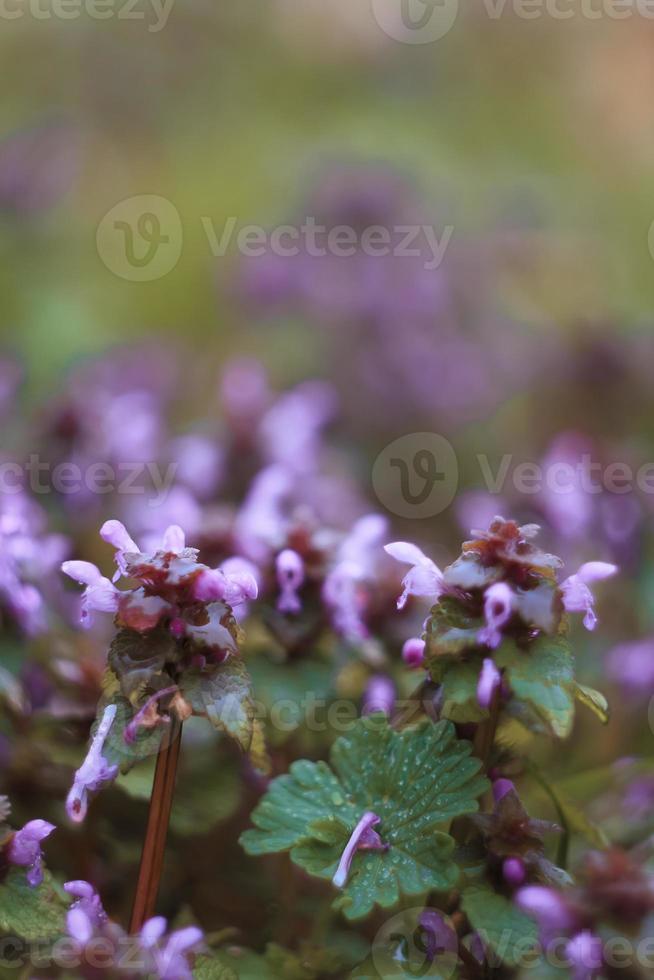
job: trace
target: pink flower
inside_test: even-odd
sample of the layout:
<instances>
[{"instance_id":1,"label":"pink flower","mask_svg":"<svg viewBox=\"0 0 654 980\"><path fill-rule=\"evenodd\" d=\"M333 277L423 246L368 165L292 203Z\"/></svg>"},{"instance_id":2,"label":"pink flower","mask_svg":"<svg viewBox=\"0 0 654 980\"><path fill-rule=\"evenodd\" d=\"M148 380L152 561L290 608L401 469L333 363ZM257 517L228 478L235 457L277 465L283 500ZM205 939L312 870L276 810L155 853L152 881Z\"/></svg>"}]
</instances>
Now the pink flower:
<instances>
[{"instance_id":1,"label":"pink flower","mask_svg":"<svg viewBox=\"0 0 654 980\"><path fill-rule=\"evenodd\" d=\"M202 602L224 601L233 606L251 599L256 599L258 594L258 584L255 576L249 568L250 563L242 559L230 559L217 569L204 568L196 578L193 585L193 594L195 599Z\"/></svg>"},{"instance_id":2,"label":"pink flower","mask_svg":"<svg viewBox=\"0 0 654 980\"><path fill-rule=\"evenodd\" d=\"M355 828L343 852L336 872L332 880L333 884L338 888L343 888L346 884L353 858L357 850L371 850L384 851L388 850L390 845L383 843L378 833L371 828L380 823L381 819L373 812L368 811L364 814Z\"/></svg>"},{"instance_id":3,"label":"pink flower","mask_svg":"<svg viewBox=\"0 0 654 980\"><path fill-rule=\"evenodd\" d=\"M524 884L527 874L524 862L520 857L509 857L504 860L502 869L504 880L510 885L516 887Z\"/></svg>"},{"instance_id":4,"label":"pink flower","mask_svg":"<svg viewBox=\"0 0 654 980\"><path fill-rule=\"evenodd\" d=\"M424 663L425 657L425 651L426 645L424 640L416 637L407 640L404 644L402 650L402 658L405 664L412 669L421 667Z\"/></svg>"},{"instance_id":5,"label":"pink flower","mask_svg":"<svg viewBox=\"0 0 654 980\"><path fill-rule=\"evenodd\" d=\"M9 862L14 865L28 868L27 875L27 880L30 887L38 887L43 880L41 841L46 838L56 829L54 825L46 821L38 819L29 822L11 838L8 848L7 854Z\"/></svg>"},{"instance_id":6,"label":"pink flower","mask_svg":"<svg viewBox=\"0 0 654 980\"><path fill-rule=\"evenodd\" d=\"M371 678L365 690L363 697L363 701L362 714L367 715L376 712L382 712L388 715L391 714L395 703L396 695L395 685L389 677L382 675L376 675Z\"/></svg>"},{"instance_id":7,"label":"pink flower","mask_svg":"<svg viewBox=\"0 0 654 980\"><path fill-rule=\"evenodd\" d=\"M477 699L480 706L486 709L490 708L495 693L500 686L501 682L501 675L492 658L484 659L477 686Z\"/></svg>"},{"instance_id":8,"label":"pink flower","mask_svg":"<svg viewBox=\"0 0 654 980\"><path fill-rule=\"evenodd\" d=\"M141 550L131 537L122 523L117 520L109 520L104 523L100 530L100 535L102 539L113 546L116 550L115 560L117 565L117 570L114 576L114 582L122 575L126 575L125 560L125 555L130 554L138 554Z\"/></svg>"},{"instance_id":9,"label":"pink flower","mask_svg":"<svg viewBox=\"0 0 654 980\"><path fill-rule=\"evenodd\" d=\"M141 948L150 953L158 980L192 980L193 975L185 956L204 941L204 935L198 927L190 926L175 931L166 940L167 920L162 917L153 917L144 924L139 935Z\"/></svg>"},{"instance_id":10,"label":"pink flower","mask_svg":"<svg viewBox=\"0 0 654 980\"><path fill-rule=\"evenodd\" d=\"M286 613L298 613L301 609L301 601L297 593L304 581L304 564L299 554L291 549L286 549L277 556L276 563L277 580L281 591L277 603L278 611Z\"/></svg>"},{"instance_id":11,"label":"pink flower","mask_svg":"<svg viewBox=\"0 0 654 980\"><path fill-rule=\"evenodd\" d=\"M410 595L426 597L434 601L444 592L443 574L433 561L426 556L416 545L406 542L396 542L385 545L384 550L397 561L413 566L403 580L404 590L397 603L398 610L404 608Z\"/></svg>"},{"instance_id":12,"label":"pink flower","mask_svg":"<svg viewBox=\"0 0 654 980\"><path fill-rule=\"evenodd\" d=\"M60 566L63 572L77 582L86 586L82 596L81 615L81 620L84 625L91 625L90 611L116 612L121 594L109 579L103 576L98 568L90 562L82 561L66 561Z\"/></svg>"},{"instance_id":13,"label":"pink flower","mask_svg":"<svg viewBox=\"0 0 654 980\"><path fill-rule=\"evenodd\" d=\"M109 704L105 709L82 766L76 772L72 786L66 801L66 809L70 819L76 822L82 822L86 815L88 807L88 793L98 791L103 783L111 781L118 775L118 766L109 764L102 754L103 749L116 715L117 709L115 704Z\"/></svg>"},{"instance_id":14,"label":"pink flower","mask_svg":"<svg viewBox=\"0 0 654 980\"><path fill-rule=\"evenodd\" d=\"M529 885L520 889L515 896L516 903L520 909L536 919L541 929L547 934L568 930L573 926L574 918L571 914L564 899L557 891L550 887L535 885Z\"/></svg>"},{"instance_id":15,"label":"pink flower","mask_svg":"<svg viewBox=\"0 0 654 980\"><path fill-rule=\"evenodd\" d=\"M479 642L488 645L491 649L495 649L502 643L502 634L501 629L510 619L513 613L514 595L513 591L507 583L499 582L489 586L486 590L484 598L484 613L487 625L478 634Z\"/></svg>"},{"instance_id":16,"label":"pink flower","mask_svg":"<svg viewBox=\"0 0 654 980\"><path fill-rule=\"evenodd\" d=\"M574 980L594 980L603 966L603 950L602 939L588 930L583 930L573 937L567 944L565 950L566 956L572 968Z\"/></svg>"},{"instance_id":17,"label":"pink flower","mask_svg":"<svg viewBox=\"0 0 654 980\"><path fill-rule=\"evenodd\" d=\"M567 578L561 585L564 606L567 612L585 612L583 623L588 630L593 630L598 622L594 609L594 598L589 587L592 583L606 579L616 574L618 570L617 566L603 562L590 562L582 565L577 573Z\"/></svg>"}]
</instances>

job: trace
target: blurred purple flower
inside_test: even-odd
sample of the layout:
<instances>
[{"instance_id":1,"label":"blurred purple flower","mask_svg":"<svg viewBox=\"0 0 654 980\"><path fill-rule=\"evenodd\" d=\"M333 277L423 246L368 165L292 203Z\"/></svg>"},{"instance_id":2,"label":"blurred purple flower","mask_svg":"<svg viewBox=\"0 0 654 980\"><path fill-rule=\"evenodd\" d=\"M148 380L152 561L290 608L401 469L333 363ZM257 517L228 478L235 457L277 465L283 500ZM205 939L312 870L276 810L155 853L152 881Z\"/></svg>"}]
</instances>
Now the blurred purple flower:
<instances>
[{"instance_id":1,"label":"blurred purple flower","mask_svg":"<svg viewBox=\"0 0 654 980\"><path fill-rule=\"evenodd\" d=\"M301 609L301 601L298 595L298 591L304 582L304 564L299 554L291 549L286 549L277 556L276 563L277 580L280 588L280 594L277 601L278 610L285 613L298 613Z\"/></svg>"},{"instance_id":2,"label":"blurred purple flower","mask_svg":"<svg viewBox=\"0 0 654 980\"><path fill-rule=\"evenodd\" d=\"M486 658L483 662L482 669L480 673L477 688L477 700L480 706L485 709L489 709L496 691L500 688L502 677L492 658Z\"/></svg>"},{"instance_id":3,"label":"blurred purple flower","mask_svg":"<svg viewBox=\"0 0 654 980\"><path fill-rule=\"evenodd\" d=\"M405 664L411 668L418 668L424 665L426 642L420 638L414 637L407 640L404 644L402 650L402 658Z\"/></svg>"},{"instance_id":4,"label":"blurred purple flower","mask_svg":"<svg viewBox=\"0 0 654 980\"><path fill-rule=\"evenodd\" d=\"M362 714L366 715L378 712L383 712L389 717L392 713L396 698L396 691L394 683L387 675L375 675L369 681L363 695Z\"/></svg>"},{"instance_id":5,"label":"blurred purple flower","mask_svg":"<svg viewBox=\"0 0 654 980\"><path fill-rule=\"evenodd\" d=\"M648 637L640 640L618 645L608 654L606 661L608 674L612 681L618 685L632 697L638 699L650 697L654 690L654 637Z\"/></svg>"},{"instance_id":6,"label":"blurred purple flower","mask_svg":"<svg viewBox=\"0 0 654 980\"><path fill-rule=\"evenodd\" d=\"M574 980L593 980L597 977L603 966L603 947L601 939L588 930L583 930L576 935L566 944L565 953L567 959L572 968L572 973Z\"/></svg>"},{"instance_id":7,"label":"blurred purple flower","mask_svg":"<svg viewBox=\"0 0 654 980\"><path fill-rule=\"evenodd\" d=\"M567 612L584 612L584 626L589 630L594 630L597 623L597 619L594 609L594 598L589 587L592 583L606 579L616 574L618 570L617 566L608 563L595 561L583 564L576 573L561 583L564 607Z\"/></svg>"}]
</instances>

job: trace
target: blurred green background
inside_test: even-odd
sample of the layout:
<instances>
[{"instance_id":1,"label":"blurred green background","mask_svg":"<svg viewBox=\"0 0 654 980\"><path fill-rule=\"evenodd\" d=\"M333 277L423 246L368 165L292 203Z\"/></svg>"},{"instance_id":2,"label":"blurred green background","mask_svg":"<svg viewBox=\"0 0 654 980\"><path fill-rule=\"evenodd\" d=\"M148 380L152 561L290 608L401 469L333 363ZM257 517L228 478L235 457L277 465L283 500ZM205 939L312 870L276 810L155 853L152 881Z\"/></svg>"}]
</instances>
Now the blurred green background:
<instances>
[{"instance_id":1,"label":"blurred green background","mask_svg":"<svg viewBox=\"0 0 654 980\"><path fill-rule=\"evenodd\" d=\"M207 215L219 228L228 216L266 226L283 221L296 206L308 177L328 158L391 162L418 182L427 200L462 232L484 238L499 270L495 285L500 306L523 323L548 322L570 331L581 318L614 318L617 332L648 316L654 297L654 264L648 248L648 229L654 217L654 129L651 124L654 23L641 17L558 20L546 15L525 21L508 7L494 20L483 3L464 6L449 34L432 44L408 45L389 38L376 22L369 0L276 0L219 4L203 0L176 1L161 31L149 2L138 0L131 20L118 0L106 20L97 20L72 5L67 21L56 16L48 3L6 2L0 17L1 133L5 135L55 119L69 127L77 146L77 175L56 205L28 219L3 212L0 227L3 344L26 358L32 386L46 383L80 353L144 336L176 337L201 347L216 364L234 350L262 355L282 382L320 369L320 334L289 323L273 330L250 321L229 290L233 254L217 261L211 254L200 218ZM98 256L95 239L99 221L117 202L136 194L159 194L173 202L183 220L184 246L177 268L158 281L128 282L111 273ZM44 152L37 166L48 167L50 153Z\"/></svg>"}]
</instances>

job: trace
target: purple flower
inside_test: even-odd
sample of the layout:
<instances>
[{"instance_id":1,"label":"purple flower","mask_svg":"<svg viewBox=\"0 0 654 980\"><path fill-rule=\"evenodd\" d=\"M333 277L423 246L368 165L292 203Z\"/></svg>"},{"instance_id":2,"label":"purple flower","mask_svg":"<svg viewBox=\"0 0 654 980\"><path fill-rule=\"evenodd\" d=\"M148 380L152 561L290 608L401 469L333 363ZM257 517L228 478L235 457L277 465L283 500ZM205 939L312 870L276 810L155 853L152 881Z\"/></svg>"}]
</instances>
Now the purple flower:
<instances>
[{"instance_id":1,"label":"purple flower","mask_svg":"<svg viewBox=\"0 0 654 980\"><path fill-rule=\"evenodd\" d=\"M398 609L403 609L410 595L427 597L433 601L438 598L444 590L442 571L416 545L406 542L395 542L385 545L384 550L397 561L411 565L411 569L403 580L404 590L397 603Z\"/></svg>"},{"instance_id":2,"label":"purple flower","mask_svg":"<svg viewBox=\"0 0 654 980\"><path fill-rule=\"evenodd\" d=\"M76 880L65 883L63 887L66 892L73 896L74 900L67 914L67 930L69 935L84 947L89 943L95 933L103 928L107 924L108 919L99 896L91 884L82 880Z\"/></svg>"},{"instance_id":3,"label":"purple flower","mask_svg":"<svg viewBox=\"0 0 654 980\"><path fill-rule=\"evenodd\" d=\"M86 815L88 807L88 793L98 791L104 782L109 782L116 778L118 771L118 766L109 764L102 754L103 749L116 715L117 709L115 704L109 704L104 710L102 718L95 734L92 739L87 755L82 765L77 771L74 778L73 784L66 801L66 808L69 818L75 822L82 822Z\"/></svg>"},{"instance_id":4,"label":"purple flower","mask_svg":"<svg viewBox=\"0 0 654 980\"><path fill-rule=\"evenodd\" d=\"M509 857L504 860L502 867L503 876L506 882L510 885L516 887L523 885L527 876L525 865L523 860L519 857Z\"/></svg>"},{"instance_id":5,"label":"purple flower","mask_svg":"<svg viewBox=\"0 0 654 980\"><path fill-rule=\"evenodd\" d=\"M603 948L601 939L589 930L583 930L574 936L566 945L565 954L572 968L574 980L592 980L597 976L603 965Z\"/></svg>"},{"instance_id":6,"label":"purple flower","mask_svg":"<svg viewBox=\"0 0 654 980\"><path fill-rule=\"evenodd\" d=\"M126 743L133 744L136 738L139 727L153 728L157 725L164 725L169 723L169 717L161 715L157 709L158 704L164 697L176 693L178 689L175 684L157 692L148 698L126 727L123 733L123 738Z\"/></svg>"},{"instance_id":7,"label":"purple flower","mask_svg":"<svg viewBox=\"0 0 654 980\"><path fill-rule=\"evenodd\" d=\"M304 564L299 554L291 549L286 549L277 556L276 563L276 569L277 579L281 592L277 602L278 610L285 613L298 613L301 609L301 601L297 593L304 581Z\"/></svg>"},{"instance_id":8,"label":"purple flower","mask_svg":"<svg viewBox=\"0 0 654 980\"><path fill-rule=\"evenodd\" d=\"M38 887L43 881L41 842L45 839L56 829L54 825L46 821L38 819L29 822L19 831L14 834L9 843L7 853L9 862L14 865L28 868L27 875L27 880L30 887Z\"/></svg>"},{"instance_id":9,"label":"purple flower","mask_svg":"<svg viewBox=\"0 0 654 980\"><path fill-rule=\"evenodd\" d=\"M156 917L146 921L136 939L139 948L134 959L134 966L129 972L148 980L192 980L192 974L186 956L203 942L203 932L198 928L193 926L180 929L166 937L167 923L163 917ZM64 890L75 898L67 914L67 932L84 949L95 937L107 939L117 951L124 947L128 939L121 927L109 920L98 895L92 885L84 881L71 881L64 885Z\"/></svg>"},{"instance_id":10,"label":"purple flower","mask_svg":"<svg viewBox=\"0 0 654 980\"><path fill-rule=\"evenodd\" d=\"M493 793L493 797L496 804L500 802L500 800L510 792L516 792L514 783L512 781L505 778L498 778L493 783L492 789Z\"/></svg>"},{"instance_id":11,"label":"purple flower","mask_svg":"<svg viewBox=\"0 0 654 980\"><path fill-rule=\"evenodd\" d=\"M364 693L363 698L362 714L366 715L378 712L382 712L389 716L392 713L395 702L396 694L395 686L390 678L383 675L376 675L370 679Z\"/></svg>"},{"instance_id":12,"label":"purple flower","mask_svg":"<svg viewBox=\"0 0 654 980\"><path fill-rule=\"evenodd\" d=\"M588 630L594 630L597 620L594 610L594 598L589 587L592 583L606 579L616 574L618 570L617 566L603 562L589 562L582 565L576 573L565 580L561 585L564 606L567 612L585 612L583 623Z\"/></svg>"},{"instance_id":13,"label":"purple flower","mask_svg":"<svg viewBox=\"0 0 654 980\"><path fill-rule=\"evenodd\" d=\"M484 658L482 669L480 673L477 688L477 699L480 706L486 709L490 708L494 696L501 684L501 675L492 658Z\"/></svg>"},{"instance_id":14,"label":"purple flower","mask_svg":"<svg viewBox=\"0 0 654 980\"><path fill-rule=\"evenodd\" d=\"M381 550L381 543L387 531L387 520L380 515L370 514L359 519L339 546L334 566L329 572L323 584L322 597L330 611L334 630L349 642L356 643L368 640L370 635L364 619L371 585L375 582L377 573L377 557Z\"/></svg>"},{"instance_id":15,"label":"purple flower","mask_svg":"<svg viewBox=\"0 0 654 980\"><path fill-rule=\"evenodd\" d=\"M638 698L648 698L654 691L654 638L650 637L644 639L619 645L610 652L607 658L607 666L609 677L633 697Z\"/></svg>"},{"instance_id":16,"label":"purple flower","mask_svg":"<svg viewBox=\"0 0 654 980\"><path fill-rule=\"evenodd\" d=\"M82 594L81 613L81 624L88 626L91 622L90 611L117 612L120 594L112 582L104 576L94 564L84 561L66 561L61 564L62 571L78 583L87 586Z\"/></svg>"},{"instance_id":17,"label":"purple flower","mask_svg":"<svg viewBox=\"0 0 654 980\"><path fill-rule=\"evenodd\" d=\"M321 446L320 439L322 430L333 417L337 406L337 397L331 385L322 381L306 381L278 398L262 419L259 429L259 439L262 450L268 462L282 465L295 472L307 473L316 469Z\"/></svg>"},{"instance_id":18,"label":"purple flower","mask_svg":"<svg viewBox=\"0 0 654 980\"><path fill-rule=\"evenodd\" d=\"M203 569L193 583L193 594L196 599L203 602L224 601L234 606L249 600L257 599L258 593L258 583L254 573L252 564L244 559L235 557L226 561L219 569Z\"/></svg>"},{"instance_id":19,"label":"purple flower","mask_svg":"<svg viewBox=\"0 0 654 980\"><path fill-rule=\"evenodd\" d=\"M425 955L429 963L433 963L437 956L447 953L456 954L458 950L458 937L456 931L443 914L434 909L424 909L419 918L419 924L424 933L423 939Z\"/></svg>"},{"instance_id":20,"label":"purple flower","mask_svg":"<svg viewBox=\"0 0 654 980\"><path fill-rule=\"evenodd\" d=\"M203 933L198 927L190 926L176 931L166 938L167 922L164 917L154 917L144 924L139 935L141 948L148 953L152 960L158 980L192 980L193 975L186 958L188 953L200 946L204 939Z\"/></svg>"},{"instance_id":21,"label":"purple flower","mask_svg":"<svg viewBox=\"0 0 654 980\"><path fill-rule=\"evenodd\" d=\"M214 441L204 436L190 433L173 441L170 447L170 452L176 467L174 479L188 487L199 499L208 500L215 492L223 476L224 454Z\"/></svg>"},{"instance_id":22,"label":"purple flower","mask_svg":"<svg viewBox=\"0 0 654 980\"><path fill-rule=\"evenodd\" d=\"M486 626L478 634L478 641L495 650L502 642L502 627L511 619L515 597L513 591L506 582L497 582L486 589L484 600L484 611Z\"/></svg>"},{"instance_id":23,"label":"purple flower","mask_svg":"<svg viewBox=\"0 0 654 980\"><path fill-rule=\"evenodd\" d=\"M404 644L402 650L402 659L407 666L413 669L423 666L425 658L425 651L426 645L425 641L420 638L414 637L407 640Z\"/></svg>"},{"instance_id":24,"label":"purple flower","mask_svg":"<svg viewBox=\"0 0 654 980\"><path fill-rule=\"evenodd\" d=\"M388 850L390 845L383 843L378 833L372 828L382 821L374 812L369 811L364 813L354 830L343 852L332 881L337 888L343 888L346 884L353 858L357 850L369 850L384 851Z\"/></svg>"},{"instance_id":25,"label":"purple flower","mask_svg":"<svg viewBox=\"0 0 654 980\"><path fill-rule=\"evenodd\" d=\"M515 896L515 901L519 908L536 919L541 929L546 934L553 934L561 931L566 932L573 928L575 919L562 896L552 888L538 885L529 885L520 889Z\"/></svg>"}]
</instances>

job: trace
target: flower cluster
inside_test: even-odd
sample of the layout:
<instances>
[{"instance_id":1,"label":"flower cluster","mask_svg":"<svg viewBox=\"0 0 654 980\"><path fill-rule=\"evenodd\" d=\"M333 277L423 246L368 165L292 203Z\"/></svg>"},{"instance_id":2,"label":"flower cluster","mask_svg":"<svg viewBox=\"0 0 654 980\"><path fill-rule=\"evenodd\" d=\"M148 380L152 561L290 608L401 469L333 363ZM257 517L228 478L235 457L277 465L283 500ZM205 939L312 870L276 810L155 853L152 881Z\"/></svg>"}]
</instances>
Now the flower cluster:
<instances>
[{"instance_id":1,"label":"flower cluster","mask_svg":"<svg viewBox=\"0 0 654 980\"><path fill-rule=\"evenodd\" d=\"M603 852L590 852L585 858L575 886L563 891L540 885L529 885L517 891L516 900L519 907L537 920L544 949L554 941L564 938L564 956L575 980L591 980L600 976L606 965L612 966L610 952L612 930L640 939L640 929L647 929L654 909L654 877L637 857L617 847Z\"/></svg>"},{"instance_id":2,"label":"flower cluster","mask_svg":"<svg viewBox=\"0 0 654 980\"><path fill-rule=\"evenodd\" d=\"M473 531L474 538L464 544L461 556L443 571L416 546L405 541L386 545L386 550L394 559L411 566L403 581L404 589L397 603L402 610L411 596L426 598L435 606L425 625L425 639L410 639L404 646L404 660L412 666L421 666L425 656L440 669L450 657L481 660L477 690L478 704L487 710L502 686L502 670L494 653L508 639L527 654L530 646L540 637L560 634L563 613L584 613L584 627L593 631L597 622L591 585L616 574L617 566L598 561L584 563L576 573L558 582L556 574L562 563L560 559L539 549L533 541L540 529L535 525L518 526L515 522L497 516L491 522L487 531Z\"/></svg>"},{"instance_id":3,"label":"flower cluster","mask_svg":"<svg viewBox=\"0 0 654 980\"><path fill-rule=\"evenodd\" d=\"M167 934L167 923L164 917L153 917L144 924L136 937L131 938L115 923L110 920L95 889L86 881L77 880L65 883L64 889L74 899L66 915L67 931L82 957L85 949L98 940L104 940L104 948L109 950L119 975L131 978L141 977L162 980L192 980L193 975L188 957L202 947L204 936L199 928L191 926Z\"/></svg>"},{"instance_id":4,"label":"flower cluster","mask_svg":"<svg viewBox=\"0 0 654 980\"><path fill-rule=\"evenodd\" d=\"M208 655L222 657L235 650L233 639L223 621L228 613L226 605L232 606L257 596L257 584L252 572L233 561L228 569L220 568L212 569L198 562L198 550L185 546L185 535L180 527L173 525L167 529L158 549L150 554L143 554L120 521L111 520L105 523L100 532L103 539L113 545L116 550L117 571L114 580L124 577L141 583L137 588L121 591L92 564L84 561L63 562L62 571L85 587L82 602L82 618L87 621L91 610L114 612L117 624L144 634L164 624L177 640L188 637L209 651Z\"/></svg>"}]
</instances>

